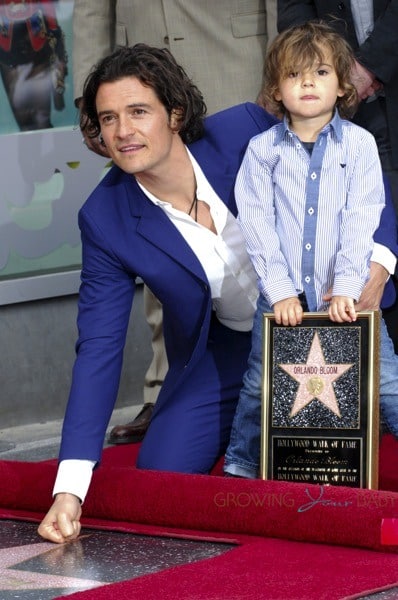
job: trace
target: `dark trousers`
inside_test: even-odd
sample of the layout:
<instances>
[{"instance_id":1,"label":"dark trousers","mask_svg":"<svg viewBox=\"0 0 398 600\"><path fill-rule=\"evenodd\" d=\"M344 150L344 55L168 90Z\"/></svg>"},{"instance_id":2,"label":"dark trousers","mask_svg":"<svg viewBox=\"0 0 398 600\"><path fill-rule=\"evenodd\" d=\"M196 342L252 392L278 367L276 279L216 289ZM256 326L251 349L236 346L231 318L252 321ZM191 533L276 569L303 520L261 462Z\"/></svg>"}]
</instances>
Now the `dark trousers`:
<instances>
[{"instance_id":1,"label":"dark trousers","mask_svg":"<svg viewBox=\"0 0 398 600\"><path fill-rule=\"evenodd\" d=\"M251 332L240 332L231 330L223 325L213 316L211 323L206 350L189 375L174 391L171 397L163 398L161 392L156 403L150 425L142 444L137 463L138 468L193 473L208 473L218 459L225 451L229 441L231 429L251 345Z\"/></svg>"}]
</instances>

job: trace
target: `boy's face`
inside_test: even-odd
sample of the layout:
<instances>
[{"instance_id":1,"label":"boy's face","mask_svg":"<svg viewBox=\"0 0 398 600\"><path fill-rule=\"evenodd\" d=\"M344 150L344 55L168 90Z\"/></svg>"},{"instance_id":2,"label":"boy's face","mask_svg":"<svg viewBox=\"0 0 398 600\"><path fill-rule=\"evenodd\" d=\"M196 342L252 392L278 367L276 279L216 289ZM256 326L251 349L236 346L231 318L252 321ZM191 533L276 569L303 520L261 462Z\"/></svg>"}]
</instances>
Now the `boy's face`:
<instances>
[{"instance_id":1,"label":"boy's face","mask_svg":"<svg viewBox=\"0 0 398 600\"><path fill-rule=\"evenodd\" d=\"M280 80L279 85L279 89L275 95L276 101L281 101L289 114L290 118L293 124L296 120L311 119L316 119L320 118L326 124L332 117L337 98L344 96L344 91L340 88L337 75L334 68L333 59L330 52L324 54L323 60L322 64L314 64L311 68L301 71L292 70L287 77Z\"/></svg>"}]
</instances>

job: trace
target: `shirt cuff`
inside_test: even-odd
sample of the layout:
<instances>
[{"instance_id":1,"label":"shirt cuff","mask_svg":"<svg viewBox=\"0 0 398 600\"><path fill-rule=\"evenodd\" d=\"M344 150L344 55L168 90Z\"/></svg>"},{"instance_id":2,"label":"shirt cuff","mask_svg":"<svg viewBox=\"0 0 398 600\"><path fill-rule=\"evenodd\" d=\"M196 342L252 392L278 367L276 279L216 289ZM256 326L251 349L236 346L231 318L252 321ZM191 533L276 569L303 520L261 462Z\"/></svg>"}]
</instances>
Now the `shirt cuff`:
<instances>
[{"instance_id":1,"label":"shirt cuff","mask_svg":"<svg viewBox=\"0 0 398 600\"><path fill-rule=\"evenodd\" d=\"M67 459L60 462L58 469L57 475L53 490L53 496L59 493L69 493L78 497L83 504L91 481L93 469L96 463L96 461L71 459Z\"/></svg>"},{"instance_id":2,"label":"shirt cuff","mask_svg":"<svg viewBox=\"0 0 398 600\"><path fill-rule=\"evenodd\" d=\"M374 243L373 251L370 260L380 264L388 271L390 275L394 274L396 266L397 260L396 256L387 247L382 245L378 243Z\"/></svg>"}]
</instances>

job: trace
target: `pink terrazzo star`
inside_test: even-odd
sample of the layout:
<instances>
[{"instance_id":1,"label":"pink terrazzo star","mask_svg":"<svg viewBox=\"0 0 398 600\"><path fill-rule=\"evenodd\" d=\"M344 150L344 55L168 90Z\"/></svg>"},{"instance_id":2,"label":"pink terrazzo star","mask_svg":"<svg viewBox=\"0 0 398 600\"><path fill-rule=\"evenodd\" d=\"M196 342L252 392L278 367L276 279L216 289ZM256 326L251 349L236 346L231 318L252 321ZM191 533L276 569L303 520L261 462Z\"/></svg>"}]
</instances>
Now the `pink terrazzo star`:
<instances>
[{"instance_id":1,"label":"pink terrazzo star","mask_svg":"<svg viewBox=\"0 0 398 600\"><path fill-rule=\"evenodd\" d=\"M18 564L42 554L58 551L58 547L51 543L39 543L0 549L0 590L34 590L62 588L66 590L74 588L78 588L83 590L105 585L105 583L93 580L61 576L23 570L18 570Z\"/></svg>"},{"instance_id":2,"label":"pink terrazzo star","mask_svg":"<svg viewBox=\"0 0 398 600\"><path fill-rule=\"evenodd\" d=\"M340 418L341 416L334 389L332 383L336 380L353 366L353 364L326 364L319 338L318 333L315 332L306 363L302 364L279 364L278 366L281 368L300 384L289 416L292 418L313 400L317 399L321 402L331 411Z\"/></svg>"}]
</instances>

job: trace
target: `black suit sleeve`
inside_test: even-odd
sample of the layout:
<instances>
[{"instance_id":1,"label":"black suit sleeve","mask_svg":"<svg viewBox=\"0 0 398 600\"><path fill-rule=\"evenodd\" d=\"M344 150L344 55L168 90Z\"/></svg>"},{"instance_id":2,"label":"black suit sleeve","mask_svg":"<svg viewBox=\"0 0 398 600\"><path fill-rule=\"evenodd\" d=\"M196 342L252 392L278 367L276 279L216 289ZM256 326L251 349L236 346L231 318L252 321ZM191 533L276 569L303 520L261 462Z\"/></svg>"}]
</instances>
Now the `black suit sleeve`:
<instances>
[{"instance_id":1,"label":"black suit sleeve","mask_svg":"<svg viewBox=\"0 0 398 600\"><path fill-rule=\"evenodd\" d=\"M358 60L381 81L386 84L390 83L398 77L398 40L397 36L398 28L398 0L392 0L388 5L383 13L376 19L372 33L367 39L359 48L357 52Z\"/></svg>"},{"instance_id":2,"label":"black suit sleeve","mask_svg":"<svg viewBox=\"0 0 398 600\"><path fill-rule=\"evenodd\" d=\"M303 2L298 2L290 0L278 0L277 5L277 27L279 32L284 30L293 25L298 25L310 20L317 19L317 11L314 2L307 0Z\"/></svg>"}]
</instances>

